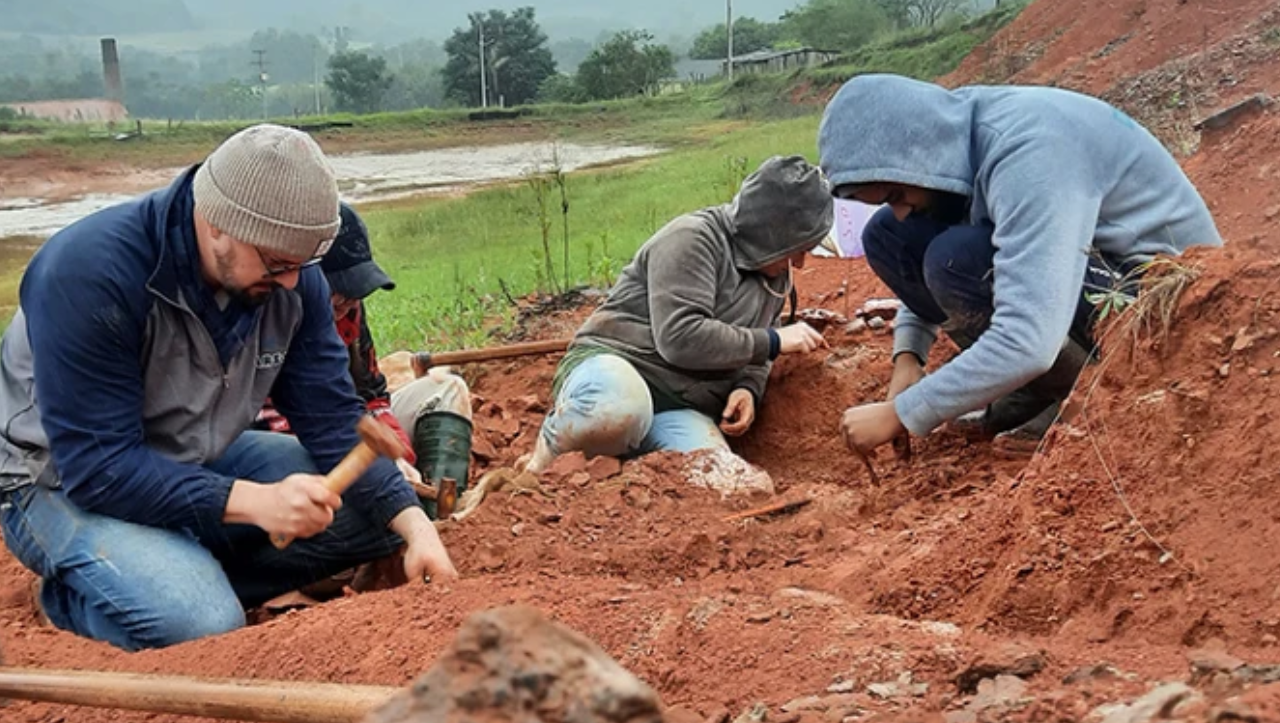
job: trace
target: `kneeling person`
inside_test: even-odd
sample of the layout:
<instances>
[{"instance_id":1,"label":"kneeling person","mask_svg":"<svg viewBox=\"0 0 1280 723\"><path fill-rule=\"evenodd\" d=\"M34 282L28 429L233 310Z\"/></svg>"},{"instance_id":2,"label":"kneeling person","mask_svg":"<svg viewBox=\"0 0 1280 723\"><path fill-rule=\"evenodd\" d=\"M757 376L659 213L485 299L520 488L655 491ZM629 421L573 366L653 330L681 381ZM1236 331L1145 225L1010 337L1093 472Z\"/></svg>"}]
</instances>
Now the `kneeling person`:
<instances>
[{"instance_id":1,"label":"kneeling person","mask_svg":"<svg viewBox=\"0 0 1280 723\"><path fill-rule=\"evenodd\" d=\"M325 488L323 477L360 442L355 428L365 411L352 386L318 263L340 227L337 183L318 145L301 131L261 124L234 135L169 187L88 216L54 235L34 256L21 281L19 310L0 342L0 495L4 541L16 557L43 580L39 603L55 626L128 649L161 647L238 628L246 622L244 609L406 547L404 570L409 579L457 576L452 563L407 481L389 460L376 460L341 498ZM247 429L269 393L290 420L297 437ZM272 545L274 536L298 538L283 550Z\"/></svg>"},{"instance_id":2,"label":"kneeling person","mask_svg":"<svg viewBox=\"0 0 1280 723\"><path fill-rule=\"evenodd\" d=\"M804 323L775 328L792 287L791 268L803 266L805 254L825 238L833 222L831 190L819 170L799 157L773 157L747 178L732 203L698 210L675 219L645 242L602 304L579 329L553 379L554 408L545 419L527 471L540 472L559 454L580 450L588 456L630 457L661 449L683 452L727 446L724 435L741 435L750 428L765 390L772 362L779 354L810 351L826 344L821 335Z\"/></svg>"},{"instance_id":3,"label":"kneeling person","mask_svg":"<svg viewBox=\"0 0 1280 723\"><path fill-rule=\"evenodd\" d=\"M470 393L464 379L437 367L396 391L389 393L387 380L378 367L378 355L368 325L364 300L378 290L394 290L395 283L373 258L367 227L356 211L344 202L341 206L341 226L332 246L319 264L329 285L337 332L347 349L350 375L358 395L375 418L392 428L411 450L410 457L397 461L402 472L415 485L427 482L438 489L440 481L448 478L456 482L459 495L465 490L468 479L472 430ZM288 433L289 421L268 403L259 415L257 427ZM430 516L436 517L435 503L423 497L423 505Z\"/></svg>"}]
</instances>

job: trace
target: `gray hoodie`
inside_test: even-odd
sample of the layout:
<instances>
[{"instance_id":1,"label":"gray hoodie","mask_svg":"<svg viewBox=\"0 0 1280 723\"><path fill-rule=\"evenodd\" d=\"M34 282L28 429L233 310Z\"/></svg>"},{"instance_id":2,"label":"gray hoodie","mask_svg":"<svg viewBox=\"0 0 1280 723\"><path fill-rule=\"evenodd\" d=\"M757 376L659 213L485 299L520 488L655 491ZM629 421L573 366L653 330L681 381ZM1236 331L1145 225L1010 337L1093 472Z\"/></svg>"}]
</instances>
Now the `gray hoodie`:
<instances>
[{"instance_id":1,"label":"gray hoodie","mask_svg":"<svg viewBox=\"0 0 1280 723\"><path fill-rule=\"evenodd\" d=\"M1219 246L1223 243L1206 205L1173 158L1150 133L1120 111L1096 99L1064 90L1033 87L969 87L953 90L896 76L868 75L849 80L828 105L819 132L820 163L834 187L872 182L893 182L960 194L970 199L970 223L994 225L994 312L988 330L955 360L894 399L897 413L906 428L919 436L964 413L981 408L1047 371L1066 341L1081 289L1089 253L1098 253L1114 267L1164 254L1175 255L1194 245ZM894 351L911 350L926 359L937 330L904 308L897 325Z\"/></svg>"},{"instance_id":2,"label":"gray hoodie","mask_svg":"<svg viewBox=\"0 0 1280 723\"><path fill-rule=\"evenodd\" d=\"M768 264L817 245L829 232L833 219L831 189L819 171L799 156L769 158L746 180L732 203L686 214L673 220L648 240L621 274L604 304L589 318L575 336L574 345L587 344L606 347L630 361L651 385L680 399L689 406L718 419L730 393L737 388L749 389L758 399L763 395L770 366L770 341L767 329L776 324L789 289L785 275L772 282L758 271Z\"/></svg>"}]
</instances>

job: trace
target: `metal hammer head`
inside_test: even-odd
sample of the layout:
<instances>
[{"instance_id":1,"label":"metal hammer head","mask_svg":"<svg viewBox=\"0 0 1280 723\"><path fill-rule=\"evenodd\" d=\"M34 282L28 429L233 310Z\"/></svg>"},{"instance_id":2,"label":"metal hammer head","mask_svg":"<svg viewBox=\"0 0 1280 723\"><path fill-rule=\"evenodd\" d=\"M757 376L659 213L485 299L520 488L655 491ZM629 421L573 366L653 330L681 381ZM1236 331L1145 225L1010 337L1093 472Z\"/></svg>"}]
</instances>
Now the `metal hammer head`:
<instances>
[{"instance_id":1,"label":"metal hammer head","mask_svg":"<svg viewBox=\"0 0 1280 723\"><path fill-rule=\"evenodd\" d=\"M408 453L406 446L397 434L388 426L377 421L371 416L366 415L358 422L357 431L362 441L379 455L395 460L406 457Z\"/></svg>"}]
</instances>

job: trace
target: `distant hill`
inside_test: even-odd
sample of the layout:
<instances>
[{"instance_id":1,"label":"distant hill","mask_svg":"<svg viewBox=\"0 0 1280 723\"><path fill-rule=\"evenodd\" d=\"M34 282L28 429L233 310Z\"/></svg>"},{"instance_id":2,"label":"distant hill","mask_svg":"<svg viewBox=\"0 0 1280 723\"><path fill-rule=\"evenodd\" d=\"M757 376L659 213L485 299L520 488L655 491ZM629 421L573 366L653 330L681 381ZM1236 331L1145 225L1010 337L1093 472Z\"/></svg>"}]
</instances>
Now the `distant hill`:
<instances>
[{"instance_id":1,"label":"distant hill","mask_svg":"<svg viewBox=\"0 0 1280 723\"><path fill-rule=\"evenodd\" d=\"M0 28L7 32L59 35L128 34L180 31L196 29L196 23L183 0L0 0Z\"/></svg>"}]
</instances>

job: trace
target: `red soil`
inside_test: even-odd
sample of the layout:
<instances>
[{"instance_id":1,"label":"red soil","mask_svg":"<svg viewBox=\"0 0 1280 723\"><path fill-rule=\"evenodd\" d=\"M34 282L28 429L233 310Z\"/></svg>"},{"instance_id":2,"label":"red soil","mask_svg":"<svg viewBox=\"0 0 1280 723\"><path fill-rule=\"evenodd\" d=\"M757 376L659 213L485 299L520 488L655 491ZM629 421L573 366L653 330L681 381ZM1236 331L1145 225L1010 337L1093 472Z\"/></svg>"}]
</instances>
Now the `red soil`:
<instances>
[{"instance_id":1,"label":"red soil","mask_svg":"<svg viewBox=\"0 0 1280 723\"><path fill-rule=\"evenodd\" d=\"M1081 413L1054 432L1044 453L1025 465L943 432L916 444L915 461L875 460L882 482L875 488L836 436L839 414L848 404L880 398L889 374L889 332L826 330L833 349L778 363L756 428L736 446L775 477L782 499L809 497L815 502L794 513L749 523L721 520L749 504L686 485L671 456L629 463L620 475L599 483L547 481L548 496L498 494L472 518L442 531L464 576L456 585L405 588L341 599L215 639L132 655L40 626L32 607L28 574L9 558L0 559L0 640L10 665L402 685L426 669L470 612L514 602L529 603L588 636L659 691L664 703L712 720L762 700L775 721L933 720L972 701L954 683L956 675L977 662L1001 658L1010 643L1044 651L1044 671L1030 678L1024 701L983 711L982 720L1078 720L1103 702L1132 700L1157 681L1188 681L1188 656L1208 645L1256 665L1280 660L1280 561L1268 547L1280 534L1278 373L1280 369L1280 176L1280 118L1262 113L1202 139L1184 165L1211 205L1229 246L1183 259L1203 271L1179 302L1167 339L1106 337L1104 363L1087 374L1074 396ZM1044 51L1018 79L1071 81L1101 93L1209 44L1210 51L1256 30L1259 14L1274 4L1249 1L1095 0L1066 4L1041 1L992 43L1043 43ZM548 394L554 358L467 369L477 394L478 472L529 451ZM816 260L798 276L802 305L845 314L886 292L861 261ZM176 723L176 718L16 703L2 717L15 723L79 720ZM1242 687L1222 674L1195 684L1207 698L1184 719L1219 721L1217 707ZM1237 699L1261 721L1280 718L1280 686L1256 684ZM867 684L897 681L905 672L928 689L882 699L868 692ZM779 711L791 699L824 693L833 683L849 687L812 709ZM1065 684L1066 673L1106 661L1123 673ZM1269 57L1244 54L1239 77L1262 78ZM561 336L582 312L554 318L539 336ZM1100 55L1113 37L1128 32L1132 39ZM981 70L981 55L956 76Z\"/></svg>"}]
</instances>

